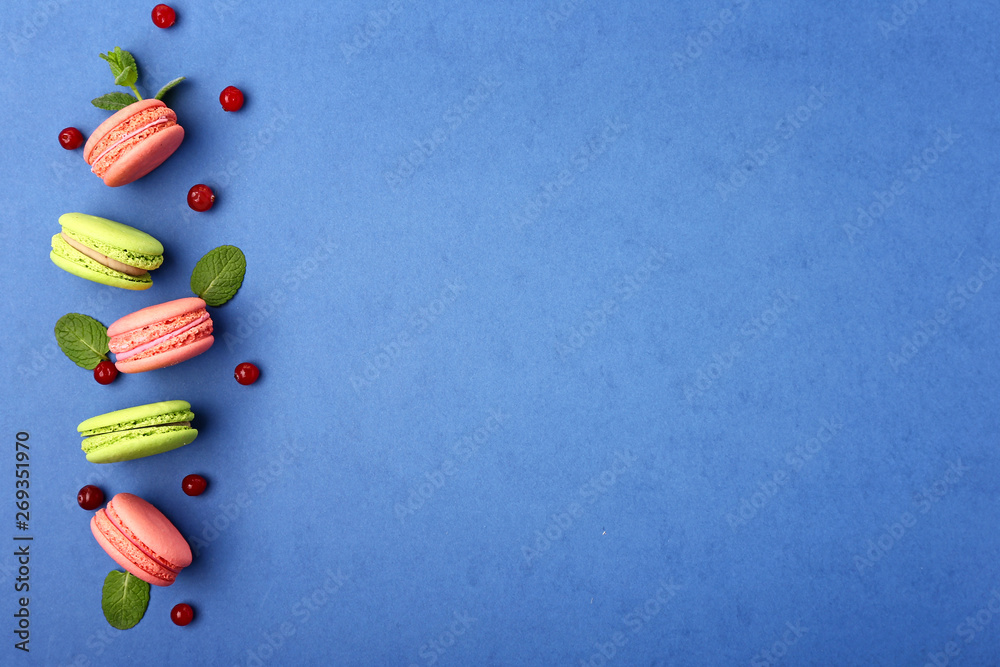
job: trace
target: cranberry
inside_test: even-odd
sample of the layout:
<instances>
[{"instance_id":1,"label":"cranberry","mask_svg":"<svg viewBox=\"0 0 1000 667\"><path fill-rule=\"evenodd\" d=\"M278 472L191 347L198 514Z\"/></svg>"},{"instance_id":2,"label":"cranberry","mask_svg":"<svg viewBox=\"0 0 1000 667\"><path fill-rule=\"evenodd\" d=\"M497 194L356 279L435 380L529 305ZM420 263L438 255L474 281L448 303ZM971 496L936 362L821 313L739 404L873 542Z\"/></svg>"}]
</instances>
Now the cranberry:
<instances>
[{"instance_id":1,"label":"cranberry","mask_svg":"<svg viewBox=\"0 0 1000 667\"><path fill-rule=\"evenodd\" d=\"M240 110L244 103L244 97L242 91L234 86L229 86L220 93L219 99L224 111L233 112Z\"/></svg>"},{"instance_id":2,"label":"cranberry","mask_svg":"<svg viewBox=\"0 0 1000 667\"><path fill-rule=\"evenodd\" d=\"M80 489L77 498L79 506L86 510L94 510L101 506L104 502L105 497L103 491L95 485L87 485Z\"/></svg>"},{"instance_id":3,"label":"cranberry","mask_svg":"<svg viewBox=\"0 0 1000 667\"><path fill-rule=\"evenodd\" d=\"M95 380L102 385L107 385L114 381L118 375L119 371L111 361L107 360L103 360L95 367L93 372Z\"/></svg>"},{"instance_id":4,"label":"cranberry","mask_svg":"<svg viewBox=\"0 0 1000 667\"><path fill-rule=\"evenodd\" d=\"M259 370L253 363L245 362L238 365L235 369L234 375L236 380L242 385L249 385L255 383L261 374Z\"/></svg>"},{"instance_id":5,"label":"cranberry","mask_svg":"<svg viewBox=\"0 0 1000 667\"><path fill-rule=\"evenodd\" d=\"M187 197L187 201L190 208L196 211L203 212L207 211L212 208L215 200L214 192L207 185L201 184L197 184L190 189Z\"/></svg>"},{"instance_id":6,"label":"cranberry","mask_svg":"<svg viewBox=\"0 0 1000 667\"><path fill-rule=\"evenodd\" d=\"M206 490L207 482L204 477L196 474L191 474L184 477L182 481L182 488L185 494L192 496L196 496L200 495Z\"/></svg>"},{"instance_id":7,"label":"cranberry","mask_svg":"<svg viewBox=\"0 0 1000 667\"><path fill-rule=\"evenodd\" d=\"M193 619L194 615L194 611L192 607L185 603L181 603L174 606L171 611L171 618L174 624L181 626L187 626Z\"/></svg>"},{"instance_id":8,"label":"cranberry","mask_svg":"<svg viewBox=\"0 0 1000 667\"><path fill-rule=\"evenodd\" d=\"M173 8L165 4L158 4L153 9L151 15L153 23L158 27L163 29L171 27L176 22L176 13Z\"/></svg>"},{"instance_id":9,"label":"cranberry","mask_svg":"<svg viewBox=\"0 0 1000 667\"><path fill-rule=\"evenodd\" d=\"M78 148L83 143L84 138L80 130L74 127L66 127L59 134L59 141L61 146L67 150L73 150Z\"/></svg>"}]
</instances>

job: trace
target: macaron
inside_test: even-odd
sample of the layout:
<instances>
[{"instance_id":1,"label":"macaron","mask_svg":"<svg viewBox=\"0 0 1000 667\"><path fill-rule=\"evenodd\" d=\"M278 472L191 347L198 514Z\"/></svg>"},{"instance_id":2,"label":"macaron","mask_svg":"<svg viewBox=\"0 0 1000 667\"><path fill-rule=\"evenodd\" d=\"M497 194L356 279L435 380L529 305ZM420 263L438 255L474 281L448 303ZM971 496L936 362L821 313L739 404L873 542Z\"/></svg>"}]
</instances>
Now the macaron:
<instances>
[{"instance_id":1,"label":"macaron","mask_svg":"<svg viewBox=\"0 0 1000 667\"><path fill-rule=\"evenodd\" d=\"M133 575L153 585L170 586L183 568L191 564L192 558L190 547L176 527L155 507L140 497L127 493L119 493L112 498L105 507L97 511L91 521L91 530L98 543L119 565Z\"/></svg>"},{"instance_id":2,"label":"macaron","mask_svg":"<svg viewBox=\"0 0 1000 667\"><path fill-rule=\"evenodd\" d=\"M86 142L83 155L92 172L101 177L106 185L116 187L130 183L147 174L164 162L180 145L184 137L184 129L177 124L176 114L160 100L146 99L132 104L118 111L98 126Z\"/></svg>"},{"instance_id":3,"label":"macaron","mask_svg":"<svg viewBox=\"0 0 1000 667\"><path fill-rule=\"evenodd\" d=\"M198 431L189 425L194 416L189 402L174 400L148 404L115 411L88 419L79 424L77 429L83 438L81 448L86 455L87 460L96 463L109 463L130 460L169 451L190 443L198 436Z\"/></svg>"},{"instance_id":4,"label":"macaron","mask_svg":"<svg viewBox=\"0 0 1000 667\"><path fill-rule=\"evenodd\" d=\"M170 366L189 359L208 350L214 342L212 321L203 299L196 297L188 297L141 309L114 322L108 329L110 351L115 353L115 365L122 373L137 373Z\"/></svg>"},{"instance_id":5,"label":"macaron","mask_svg":"<svg viewBox=\"0 0 1000 667\"><path fill-rule=\"evenodd\" d=\"M59 217L62 231L52 237L50 258L57 266L74 275L95 282L131 290L147 290L153 284L149 271L159 267L163 260L163 248L160 242L152 236L132 227L100 217L79 213L68 213Z\"/></svg>"}]
</instances>

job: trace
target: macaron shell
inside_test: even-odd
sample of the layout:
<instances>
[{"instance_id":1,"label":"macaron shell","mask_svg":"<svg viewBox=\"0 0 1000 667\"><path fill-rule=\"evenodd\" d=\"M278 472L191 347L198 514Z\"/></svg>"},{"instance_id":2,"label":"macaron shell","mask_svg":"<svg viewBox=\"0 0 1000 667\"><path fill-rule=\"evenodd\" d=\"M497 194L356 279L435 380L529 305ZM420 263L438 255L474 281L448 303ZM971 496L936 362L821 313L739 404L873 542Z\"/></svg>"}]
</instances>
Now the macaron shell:
<instances>
[{"instance_id":1,"label":"macaron shell","mask_svg":"<svg viewBox=\"0 0 1000 667\"><path fill-rule=\"evenodd\" d=\"M116 112L99 125L91 134L84 146L83 157L88 164L92 164L92 159L97 156L92 154L97 145L102 141L107 134L133 116L144 112L155 107L166 107L165 103L154 98L142 100L127 106Z\"/></svg>"},{"instance_id":2,"label":"macaron shell","mask_svg":"<svg viewBox=\"0 0 1000 667\"><path fill-rule=\"evenodd\" d=\"M159 565L132 545L125 538L114 538L116 529L109 524L109 520L103 517L103 511L99 511L91 520L91 527L92 533L98 543L111 558L129 573L150 584L163 587L169 586L174 582L176 575ZM114 542L105 535L104 530L113 538Z\"/></svg>"},{"instance_id":3,"label":"macaron shell","mask_svg":"<svg viewBox=\"0 0 1000 667\"><path fill-rule=\"evenodd\" d=\"M112 463L136 459L173 450L193 442L199 433L196 429L181 426L153 427L133 431L115 432L89 437L84 440L81 447L86 453L87 460L93 463Z\"/></svg>"},{"instance_id":4,"label":"macaron shell","mask_svg":"<svg viewBox=\"0 0 1000 667\"><path fill-rule=\"evenodd\" d=\"M156 556L168 562L176 569L186 567L192 563L192 555L189 545L170 520L154 506L138 496L127 493L119 493L113 497L109 503L123 524L128 527L143 544L153 551Z\"/></svg>"},{"instance_id":5,"label":"macaron shell","mask_svg":"<svg viewBox=\"0 0 1000 667\"><path fill-rule=\"evenodd\" d=\"M156 238L133 227L101 217L74 212L61 215L58 221L63 230L71 236L89 239L94 241L104 248L117 249L139 256L145 256L156 261L157 266L162 262L163 246ZM129 264L129 258L124 256L120 258L106 252L104 254Z\"/></svg>"},{"instance_id":6,"label":"macaron shell","mask_svg":"<svg viewBox=\"0 0 1000 667\"><path fill-rule=\"evenodd\" d=\"M111 324L108 329L108 335L112 337L146 326L190 312L206 308L206 304L203 299L196 297L187 297L143 308L123 317Z\"/></svg>"},{"instance_id":7,"label":"macaron shell","mask_svg":"<svg viewBox=\"0 0 1000 667\"><path fill-rule=\"evenodd\" d=\"M128 184L146 175L160 165L173 154L183 141L184 131L180 125L172 125L156 132L143 139L136 138L126 143L125 151L103 174L102 179L107 186L116 187Z\"/></svg>"},{"instance_id":8,"label":"macaron shell","mask_svg":"<svg viewBox=\"0 0 1000 667\"><path fill-rule=\"evenodd\" d=\"M214 336L209 336L197 339L191 343L180 347L172 348L152 356L139 359L127 359L123 361L116 361L115 366L121 373L137 373L171 366L182 362L201 354L209 349L214 344Z\"/></svg>"},{"instance_id":9,"label":"macaron shell","mask_svg":"<svg viewBox=\"0 0 1000 667\"><path fill-rule=\"evenodd\" d=\"M153 285L151 276L147 273L141 276L133 276L115 271L83 255L72 248L62 239L61 235L57 234L52 239L53 249L50 253L50 259L56 266L73 275L97 283L135 291L147 289Z\"/></svg>"},{"instance_id":10,"label":"macaron shell","mask_svg":"<svg viewBox=\"0 0 1000 667\"><path fill-rule=\"evenodd\" d=\"M181 421L190 421L194 416L189 402L180 400L170 400L136 406L110 412L90 418L80 423L77 427L78 432L84 435L92 435L96 433L103 433L121 429L129 429Z\"/></svg>"}]
</instances>

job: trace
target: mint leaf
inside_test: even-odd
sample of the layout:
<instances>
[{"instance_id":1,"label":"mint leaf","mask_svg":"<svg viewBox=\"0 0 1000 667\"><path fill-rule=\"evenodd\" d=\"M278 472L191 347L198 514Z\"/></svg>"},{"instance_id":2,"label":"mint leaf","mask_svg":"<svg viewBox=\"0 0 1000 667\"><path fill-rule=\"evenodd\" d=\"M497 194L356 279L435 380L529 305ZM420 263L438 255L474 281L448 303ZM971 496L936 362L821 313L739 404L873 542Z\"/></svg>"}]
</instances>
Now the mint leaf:
<instances>
[{"instance_id":1,"label":"mint leaf","mask_svg":"<svg viewBox=\"0 0 1000 667\"><path fill-rule=\"evenodd\" d=\"M134 96L128 93L120 92L112 92L92 100L92 104L97 107L105 110L116 111L125 107L138 101Z\"/></svg>"},{"instance_id":2,"label":"mint leaf","mask_svg":"<svg viewBox=\"0 0 1000 667\"><path fill-rule=\"evenodd\" d=\"M54 332L58 345L69 359L82 368L93 370L102 360L106 360L109 349L109 339L106 327L92 317L76 313L69 313L60 318L55 325Z\"/></svg>"},{"instance_id":3,"label":"mint leaf","mask_svg":"<svg viewBox=\"0 0 1000 667\"><path fill-rule=\"evenodd\" d=\"M129 87L135 84L138 78L138 73L137 64L133 56L128 52L116 46L114 50L106 54L99 54L101 58L108 62L110 68L116 84L122 86Z\"/></svg>"},{"instance_id":4,"label":"mint leaf","mask_svg":"<svg viewBox=\"0 0 1000 667\"><path fill-rule=\"evenodd\" d=\"M192 291L210 306L220 306L233 298L241 286L246 271L246 261L243 252L235 246L225 245L213 249L199 260L193 270L190 283Z\"/></svg>"},{"instance_id":5,"label":"mint leaf","mask_svg":"<svg viewBox=\"0 0 1000 667\"><path fill-rule=\"evenodd\" d=\"M149 602L150 592L150 585L129 573L113 570L106 577L102 591L102 610L109 624L118 629L125 630L133 627L143 618Z\"/></svg>"},{"instance_id":6,"label":"mint leaf","mask_svg":"<svg viewBox=\"0 0 1000 667\"><path fill-rule=\"evenodd\" d=\"M158 100L162 100L164 94L184 80L187 77L179 77L169 82L162 87L156 94L154 98Z\"/></svg>"}]
</instances>

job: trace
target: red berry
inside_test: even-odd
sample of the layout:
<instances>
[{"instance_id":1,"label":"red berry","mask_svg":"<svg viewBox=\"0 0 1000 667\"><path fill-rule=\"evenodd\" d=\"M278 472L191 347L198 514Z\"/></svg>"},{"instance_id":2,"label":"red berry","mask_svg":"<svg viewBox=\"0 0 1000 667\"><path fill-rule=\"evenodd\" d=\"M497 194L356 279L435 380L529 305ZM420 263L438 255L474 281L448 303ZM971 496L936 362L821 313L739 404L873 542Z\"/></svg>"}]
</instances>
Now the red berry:
<instances>
[{"instance_id":1,"label":"red berry","mask_svg":"<svg viewBox=\"0 0 1000 667\"><path fill-rule=\"evenodd\" d=\"M66 127L59 134L59 140L60 144L64 149L73 150L79 147L83 143L84 138L80 130L74 127Z\"/></svg>"},{"instance_id":2,"label":"red berry","mask_svg":"<svg viewBox=\"0 0 1000 667\"><path fill-rule=\"evenodd\" d=\"M114 381L119 372L118 370L112 362L108 360L103 360L95 367L93 372L95 380L102 385L107 385Z\"/></svg>"},{"instance_id":3,"label":"red berry","mask_svg":"<svg viewBox=\"0 0 1000 667\"><path fill-rule=\"evenodd\" d=\"M195 474L191 474L184 477L182 481L182 488L185 494L192 496L196 496L200 495L206 490L207 482L202 476Z\"/></svg>"},{"instance_id":4,"label":"red berry","mask_svg":"<svg viewBox=\"0 0 1000 667\"><path fill-rule=\"evenodd\" d=\"M181 626L187 626L193 619L194 615L194 611L192 607L185 603L181 603L174 606L171 611L171 618L174 624Z\"/></svg>"},{"instance_id":5,"label":"red berry","mask_svg":"<svg viewBox=\"0 0 1000 667\"><path fill-rule=\"evenodd\" d=\"M255 383L261 374L259 370L253 363L245 362L238 365L235 369L234 375L236 380L242 385L249 385Z\"/></svg>"},{"instance_id":6,"label":"red berry","mask_svg":"<svg viewBox=\"0 0 1000 667\"><path fill-rule=\"evenodd\" d=\"M86 510L92 510L96 509L102 505L104 501L104 494L102 490L96 486L92 485L87 485L80 489L77 498L79 506Z\"/></svg>"},{"instance_id":7,"label":"red berry","mask_svg":"<svg viewBox=\"0 0 1000 667\"><path fill-rule=\"evenodd\" d=\"M212 208L215 200L214 192L207 185L201 184L197 184L190 189L187 197L187 201L190 208L196 211L202 212L207 211Z\"/></svg>"},{"instance_id":8,"label":"red berry","mask_svg":"<svg viewBox=\"0 0 1000 667\"><path fill-rule=\"evenodd\" d=\"M233 86L229 86L220 93L219 99L224 111L233 112L240 110L244 103L244 97L241 90Z\"/></svg>"},{"instance_id":9,"label":"red berry","mask_svg":"<svg viewBox=\"0 0 1000 667\"><path fill-rule=\"evenodd\" d=\"M151 15L153 23L158 27L163 29L171 27L175 23L176 17L176 13L174 9L165 4L158 4L153 9Z\"/></svg>"}]
</instances>

